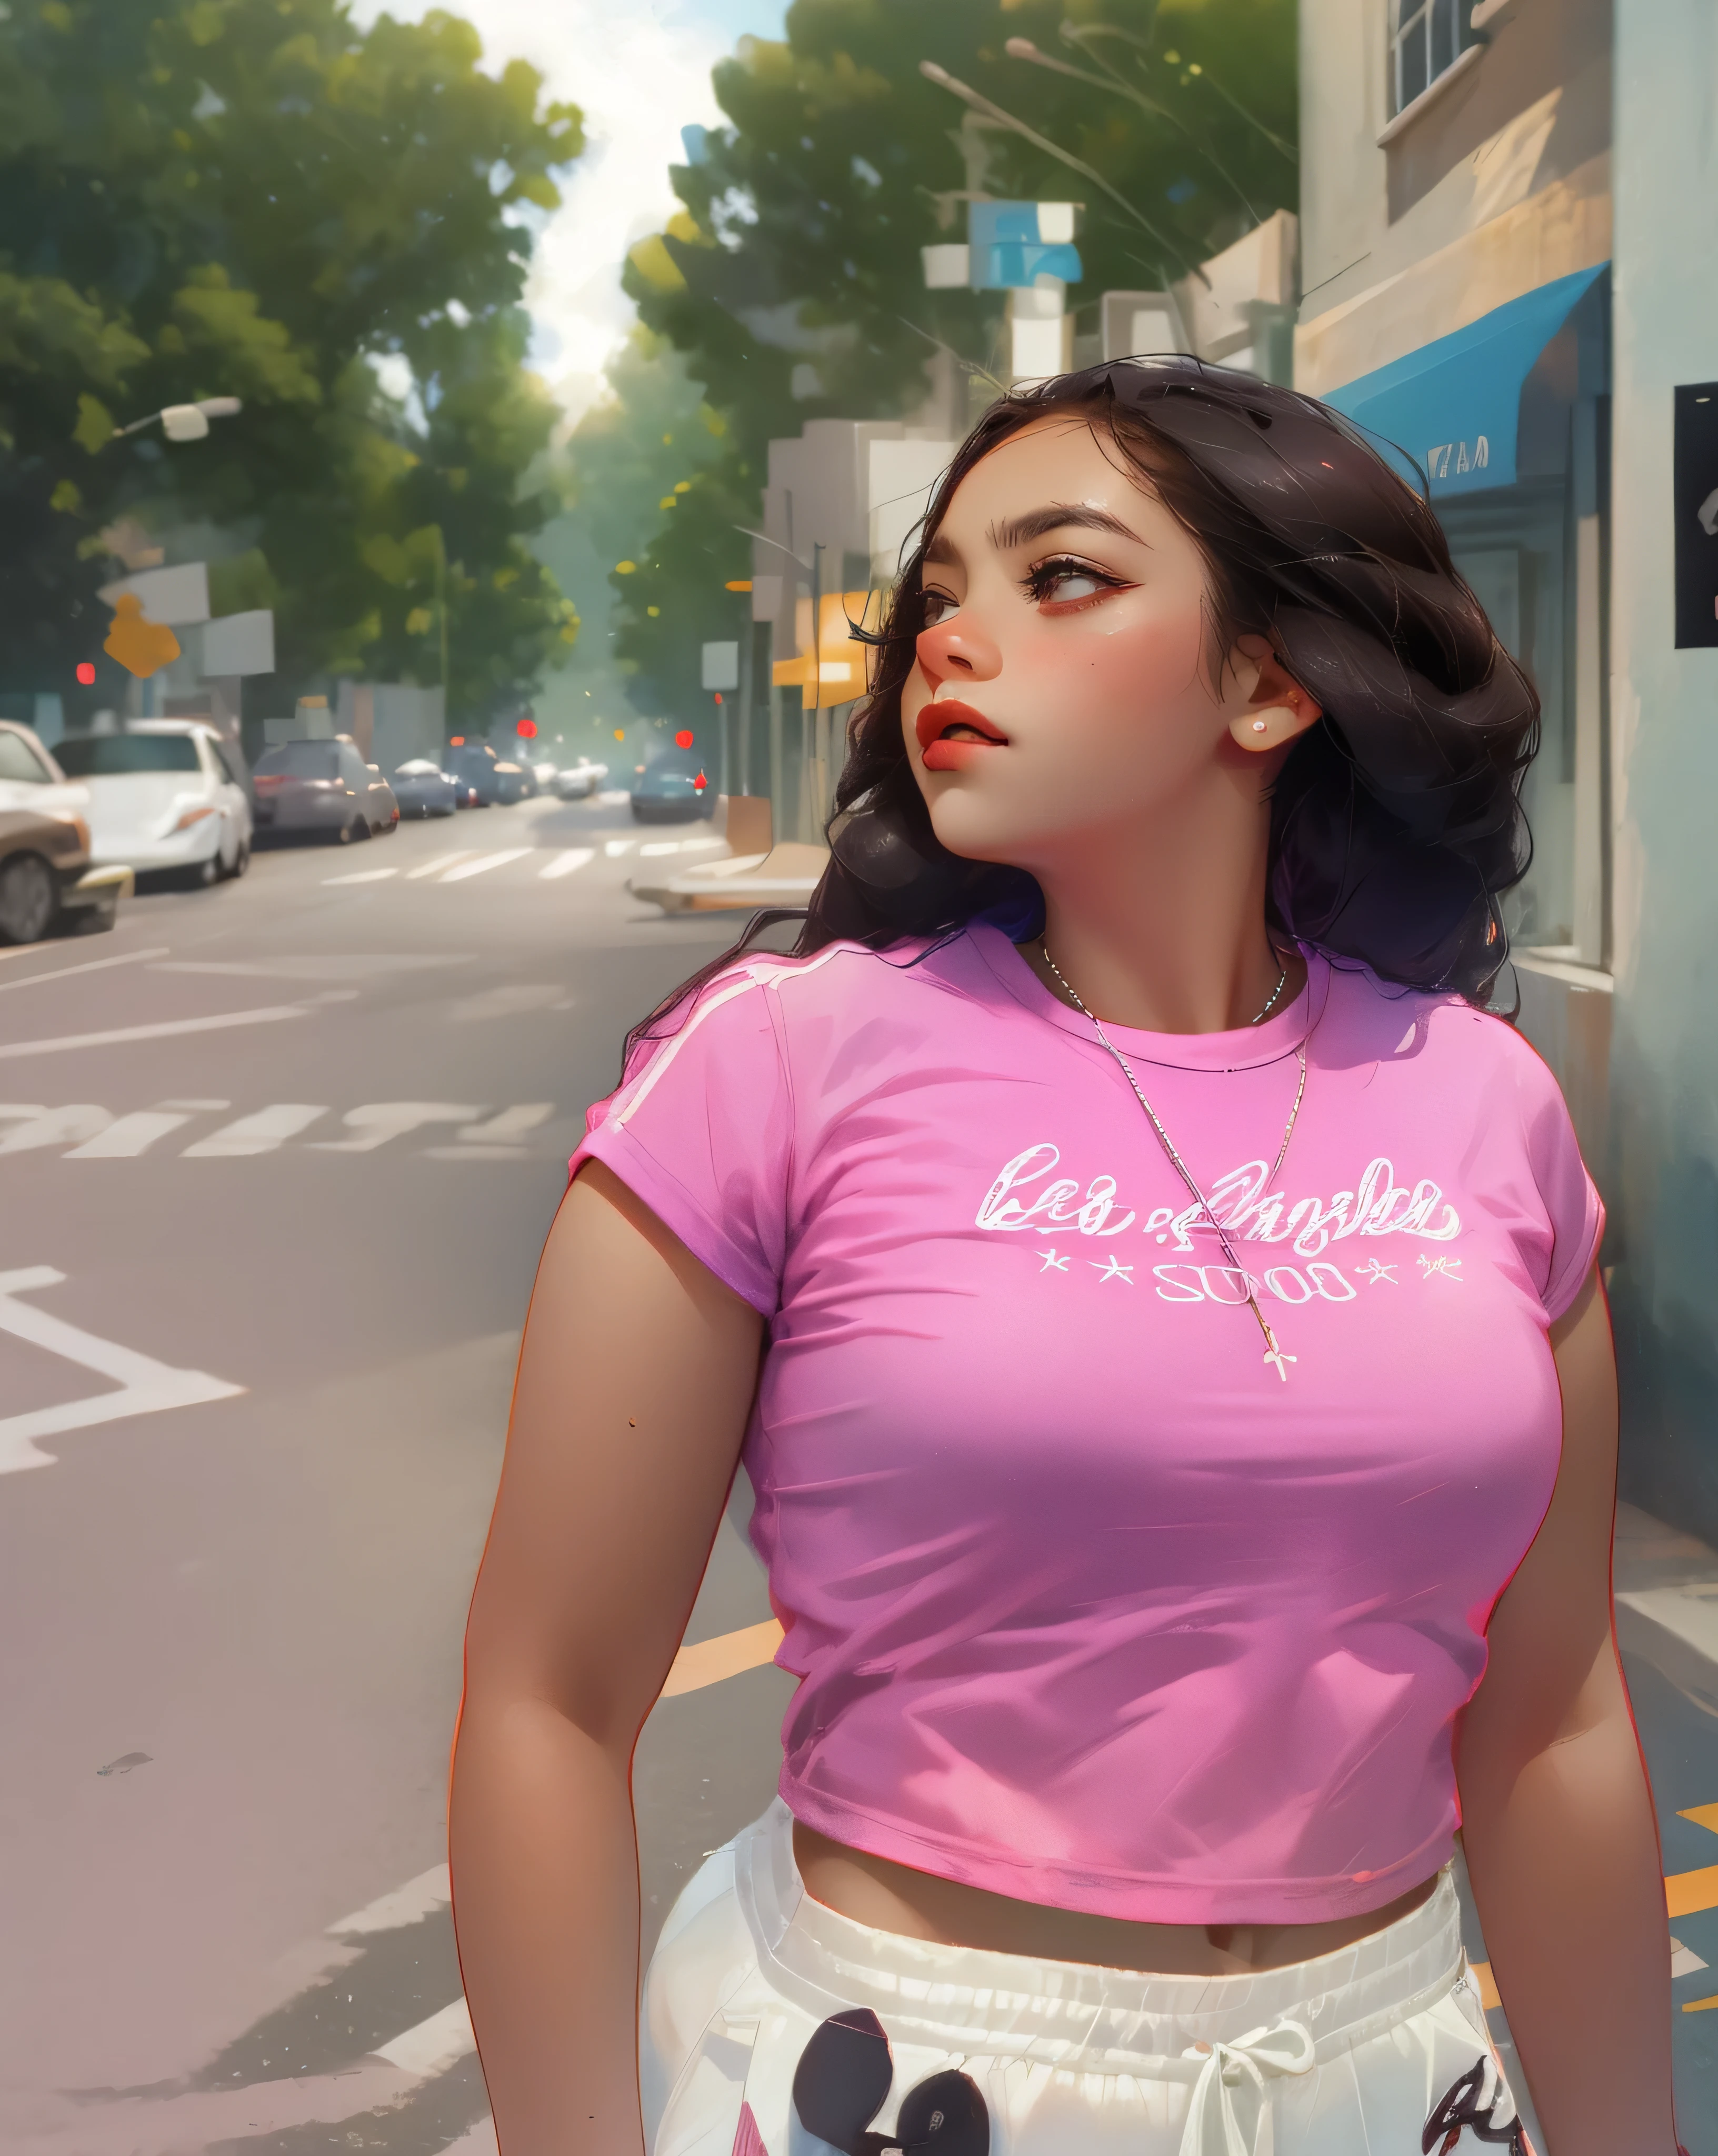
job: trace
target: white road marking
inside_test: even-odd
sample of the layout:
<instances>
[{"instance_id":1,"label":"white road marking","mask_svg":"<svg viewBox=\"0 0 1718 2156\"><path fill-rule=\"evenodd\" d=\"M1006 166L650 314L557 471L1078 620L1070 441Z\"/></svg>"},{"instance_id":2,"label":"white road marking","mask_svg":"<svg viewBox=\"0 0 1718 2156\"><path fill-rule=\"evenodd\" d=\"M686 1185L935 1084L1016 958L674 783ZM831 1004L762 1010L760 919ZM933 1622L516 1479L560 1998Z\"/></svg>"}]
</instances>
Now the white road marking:
<instances>
[{"instance_id":1,"label":"white road marking","mask_svg":"<svg viewBox=\"0 0 1718 2156\"><path fill-rule=\"evenodd\" d=\"M703 850L723 845L726 841L713 837L674 841L656 842L640 845L639 851L642 857L659 856L689 851Z\"/></svg>"},{"instance_id":2,"label":"white road marking","mask_svg":"<svg viewBox=\"0 0 1718 2156\"><path fill-rule=\"evenodd\" d=\"M67 1276L51 1266L39 1266L0 1273L0 1329L116 1382L121 1389L0 1419L0 1473L18 1472L54 1463L56 1456L42 1450L36 1440L47 1435L154 1412L236 1397L247 1389L199 1371L174 1368L54 1318L18 1298L28 1292L63 1283Z\"/></svg>"},{"instance_id":3,"label":"white road marking","mask_svg":"<svg viewBox=\"0 0 1718 2156\"><path fill-rule=\"evenodd\" d=\"M141 1155L159 1139L191 1121L189 1114L141 1111L122 1116L96 1137L66 1152L64 1158L131 1158Z\"/></svg>"},{"instance_id":4,"label":"white road marking","mask_svg":"<svg viewBox=\"0 0 1718 2156\"><path fill-rule=\"evenodd\" d=\"M449 1864L442 1862L326 1928L331 1933L341 1936L360 1935L403 1928L421 1921L452 1900Z\"/></svg>"},{"instance_id":5,"label":"white road marking","mask_svg":"<svg viewBox=\"0 0 1718 2156\"><path fill-rule=\"evenodd\" d=\"M521 1159L531 1157L529 1147L514 1142L548 1120L554 1113L553 1103L526 1103L510 1107L485 1122L470 1124L458 1132L459 1143L425 1148L426 1157L437 1159Z\"/></svg>"},{"instance_id":6,"label":"white road marking","mask_svg":"<svg viewBox=\"0 0 1718 2156\"><path fill-rule=\"evenodd\" d=\"M1708 1967L1708 1963L1674 1936L1669 1941L1672 1954L1670 1974L1673 1979L1696 1973Z\"/></svg>"},{"instance_id":7,"label":"white road marking","mask_svg":"<svg viewBox=\"0 0 1718 2156\"><path fill-rule=\"evenodd\" d=\"M309 1014L304 1005L264 1008L217 1016L167 1022L82 1034L0 1045L0 1060L9 1060L86 1047L116 1045L302 1018Z\"/></svg>"},{"instance_id":8,"label":"white road marking","mask_svg":"<svg viewBox=\"0 0 1718 2156\"><path fill-rule=\"evenodd\" d=\"M471 1124L459 1132L459 1140L480 1142L510 1143L548 1121L554 1113L554 1103L535 1102L515 1105L506 1108L485 1122Z\"/></svg>"},{"instance_id":9,"label":"white road marking","mask_svg":"<svg viewBox=\"0 0 1718 2156\"><path fill-rule=\"evenodd\" d=\"M604 845L604 854L608 858L618 858L630 850L638 842L631 839L609 839Z\"/></svg>"},{"instance_id":10,"label":"white road marking","mask_svg":"<svg viewBox=\"0 0 1718 2156\"><path fill-rule=\"evenodd\" d=\"M459 849L444 853L407 872L407 880L420 880L439 875L456 864L471 857L472 849Z\"/></svg>"},{"instance_id":11,"label":"white road marking","mask_svg":"<svg viewBox=\"0 0 1718 2156\"><path fill-rule=\"evenodd\" d=\"M351 873L322 880L324 887L367 884L389 879L400 873L397 867L387 867L372 870Z\"/></svg>"},{"instance_id":12,"label":"white road marking","mask_svg":"<svg viewBox=\"0 0 1718 2156\"><path fill-rule=\"evenodd\" d=\"M296 956L254 962L176 962L156 966L152 970L179 973L304 981L367 981L383 978L388 974L473 963L474 953L400 954L341 952L309 957Z\"/></svg>"},{"instance_id":13,"label":"white road marking","mask_svg":"<svg viewBox=\"0 0 1718 2156\"><path fill-rule=\"evenodd\" d=\"M0 1118L15 1121L16 1126L0 1139L0 1154L79 1143L104 1130L114 1119L105 1108L92 1104L73 1104L55 1108L0 1106Z\"/></svg>"},{"instance_id":14,"label":"white road marking","mask_svg":"<svg viewBox=\"0 0 1718 2156\"><path fill-rule=\"evenodd\" d=\"M577 871L594 858L594 850L587 847L565 849L537 872L541 880L554 880Z\"/></svg>"},{"instance_id":15,"label":"white road marking","mask_svg":"<svg viewBox=\"0 0 1718 2156\"><path fill-rule=\"evenodd\" d=\"M329 1111L325 1106L305 1104L274 1104L241 1118L185 1148L180 1157L193 1158L249 1157L275 1151Z\"/></svg>"},{"instance_id":16,"label":"white road marking","mask_svg":"<svg viewBox=\"0 0 1718 2156\"><path fill-rule=\"evenodd\" d=\"M158 947L56 969L53 971L11 980L0 984L0 993L8 992L47 981L166 957L171 947Z\"/></svg>"},{"instance_id":17,"label":"white road marking","mask_svg":"<svg viewBox=\"0 0 1718 2156\"><path fill-rule=\"evenodd\" d=\"M474 1121L483 1111L480 1106L438 1102L399 1101L364 1105L347 1111L341 1120L356 1135L345 1140L311 1142L311 1149L351 1152L367 1152L380 1148L393 1138L429 1124Z\"/></svg>"},{"instance_id":18,"label":"white road marking","mask_svg":"<svg viewBox=\"0 0 1718 2156\"><path fill-rule=\"evenodd\" d=\"M463 1996L385 2045L378 2046L375 2054L403 2070L425 2079L440 2073L476 2049L468 2005Z\"/></svg>"},{"instance_id":19,"label":"white road marking","mask_svg":"<svg viewBox=\"0 0 1718 2156\"><path fill-rule=\"evenodd\" d=\"M451 884L526 857L536 849L526 847L505 850L479 857L449 870L439 879L444 884Z\"/></svg>"}]
</instances>

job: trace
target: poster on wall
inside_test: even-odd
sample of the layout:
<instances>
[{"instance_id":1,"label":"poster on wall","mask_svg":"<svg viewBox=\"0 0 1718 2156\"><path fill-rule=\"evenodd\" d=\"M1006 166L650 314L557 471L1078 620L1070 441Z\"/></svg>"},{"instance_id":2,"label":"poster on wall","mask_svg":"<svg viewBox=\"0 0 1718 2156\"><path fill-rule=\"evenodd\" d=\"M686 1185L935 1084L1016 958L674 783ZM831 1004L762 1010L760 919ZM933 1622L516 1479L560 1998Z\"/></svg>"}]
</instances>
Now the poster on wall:
<instances>
[{"instance_id":1,"label":"poster on wall","mask_svg":"<svg viewBox=\"0 0 1718 2156\"><path fill-rule=\"evenodd\" d=\"M1674 484L1675 610L1675 644L1678 649L1718 647L1718 382L1677 386L1674 392Z\"/></svg>"}]
</instances>

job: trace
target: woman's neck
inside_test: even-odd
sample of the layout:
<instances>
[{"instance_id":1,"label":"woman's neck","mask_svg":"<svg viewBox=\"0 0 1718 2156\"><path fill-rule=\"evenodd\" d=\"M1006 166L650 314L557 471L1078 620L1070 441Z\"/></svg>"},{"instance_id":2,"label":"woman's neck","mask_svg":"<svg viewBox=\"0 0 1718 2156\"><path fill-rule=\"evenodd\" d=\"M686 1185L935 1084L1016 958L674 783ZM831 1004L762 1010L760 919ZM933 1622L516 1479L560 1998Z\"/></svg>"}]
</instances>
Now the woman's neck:
<instances>
[{"instance_id":1,"label":"woman's neck","mask_svg":"<svg viewBox=\"0 0 1718 2156\"><path fill-rule=\"evenodd\" d=\"M1216 819L1217 828L1197 815L1146 834L1133 831L1107 844L1103 835L1034 869L1047 903L1043 940L1023 947L1024 954L1053 993L1064 994L1056 974L1096 1018L1136 1029L1175 1034L1218 1032L1246 1027L1269 1003L1286 966L1288 977L1270 1009L1279 1012L1294 999L1305 978L1304 963L1291 946L1275 947L1265 924L1266 828L1255 818L1250 829L1235 829L1233 817Z\"/></svg>"}]
</instances>

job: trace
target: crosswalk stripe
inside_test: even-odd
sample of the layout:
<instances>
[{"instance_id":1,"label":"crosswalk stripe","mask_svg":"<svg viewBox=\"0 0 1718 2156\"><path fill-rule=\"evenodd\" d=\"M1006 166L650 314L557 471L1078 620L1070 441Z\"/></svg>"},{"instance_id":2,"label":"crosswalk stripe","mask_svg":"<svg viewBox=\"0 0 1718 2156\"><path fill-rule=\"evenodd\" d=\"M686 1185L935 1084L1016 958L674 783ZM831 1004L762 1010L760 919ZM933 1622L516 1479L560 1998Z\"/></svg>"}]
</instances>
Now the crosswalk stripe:
<instances>
[{"instance_id":1,"label":"crosswalk stripe","mask_svg":"<svg viewBox=\"0 0 1718 2156\"><path fill-rule=\"evenodd\" d=\"M389 867L347 874L321 880L325 887L366 884L389 879L399 873L397 867Z\"/></svg>"},{"instance_id":2,"label":"crosswalk stripe","mask_svg":"<svg viewBox=\"0 0 1718 2156\"><path fill-rule=\"evenodd\" d=\"M376 2055L405 2071L426 2078L443 2071L475 2049L475 2041L467 2004L463 1995L377 2050Z\"/></svg>"},{"instance_id":3,"label":"crosswalk stripe","mask_svg":"<svg viewBox=\"0 0 1718 2156\"><path fill-rule=\"evenodd\" d=\"M278 1150L287 1140L300 1134L327 1112L325 1106L282 1103L272 1105L240 1118L184 1148L181 1158L233 1158L254 1156Z\"/></svg>"},{"instance_id":4,"label":"crosswalk stripe","mask_svg":"<svg viewBox=\"0 0 1718 2156\"><path fill-rule=\"evenodd\" d=\"M470 857L472 849L460 849L443 853L407 872L407 880L421 880L439 875L456 864Z\"/></svg>"},{"instance_id":5,"label":"crosswalk stripe","mask_svg":"<svg viewBox=\"0 0 1718 2156\"><path fill-rule=\"evenodd\" d=\"M505 850L467 861L448 870L439 880L445 884L453 883L523 858L536 850L526 847Z\"/></svg>"},{"instance_id":6,"label":"crosswalk stripe","mask_svg":"<svg viewBox=\"0 0 1718 2156\"><path fill-rule=\"evenodd\" d=\"M587 848L566 849L537 872L541 880L552 880L567 875L582 868L594 858L594 849Z\"/></svg>"},{"instance_id":7,"label":"crosswalk stripe","mask_svg":"<svg viewBox=\"0 0 1718 2156\"><path fill-rule=\"evenodd\" d=\"M360 1935L405 1928L420 1921L451 1901L449 1866L443 1861L326 1928L331 1933L341 1936Z\"/></svg>"},{"instance_id":8,"label":"crosswalk stripe","mask_svg":"<svg viewBox=\"0 0 1718 2156\"><path fill-rule=\"evenodd\" d=\"M131 1158L141 1155L160 1138L182 1127L192 1119L188 1114L175 1112L140 1111L119 1117L99 1134L62 1156L66 1158Z\"/></svg>"},{"instance_id":9,"label":"crosswalk stripe","mask_svg":"<svg viewBox=\"0 0 1718 2156\"><path fill-rule=\"evenodd\" d=\"M604 854L608 858L618 858L630 850L638 841L629 839L606 840L604 846Z\"/></svg>"}]
</instances>

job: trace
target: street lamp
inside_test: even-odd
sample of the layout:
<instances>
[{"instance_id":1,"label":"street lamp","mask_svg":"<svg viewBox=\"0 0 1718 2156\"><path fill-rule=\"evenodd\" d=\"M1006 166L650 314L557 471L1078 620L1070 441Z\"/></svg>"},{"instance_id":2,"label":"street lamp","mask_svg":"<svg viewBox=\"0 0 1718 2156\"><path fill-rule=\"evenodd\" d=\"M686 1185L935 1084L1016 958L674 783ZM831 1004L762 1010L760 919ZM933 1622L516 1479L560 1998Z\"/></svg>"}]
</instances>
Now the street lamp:
<instances>
[{"instance_id":1,"label":"street lamp","mask_svg":"<svg viewBox=\"0 0 1718 2156\"><path fill-rule=\"evenodd\" d=\"M243 408L240 398L223 396L204 398L193 403L169 406L113 431L112 439L122 439L160 422L168 441L182 443L205 439L210 432L210 419L238 415Z\"/></svg>"}]
</instances>

